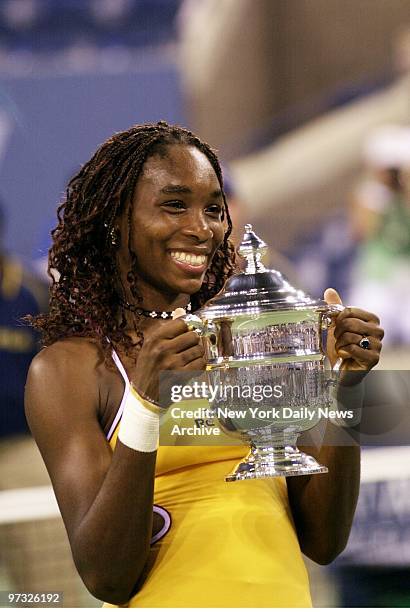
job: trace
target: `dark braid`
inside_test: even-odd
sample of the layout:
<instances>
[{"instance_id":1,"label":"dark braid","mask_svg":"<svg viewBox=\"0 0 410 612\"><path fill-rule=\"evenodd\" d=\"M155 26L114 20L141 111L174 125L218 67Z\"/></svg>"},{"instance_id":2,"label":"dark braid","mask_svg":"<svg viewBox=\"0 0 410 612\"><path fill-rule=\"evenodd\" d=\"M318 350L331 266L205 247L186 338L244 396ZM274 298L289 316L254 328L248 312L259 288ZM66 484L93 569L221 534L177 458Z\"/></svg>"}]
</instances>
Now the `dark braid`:
<instances>
[{"instance_id":1,"label":"dark braid","mask_svg":"<svg viewBox=\"0 0 410 612\"><path fill-rule=\"evenodd\" d=\"M103 143L93 156L69 182L65 199L57 209L58 225L52 232L53 244L49 252L48 273L52 280L49 314L29 319L31 323L42 332L44 345L48 345L60 339L75 336L94 338L102 344L108 362L111 354L108 339L127 355L135 354L135 349L142 345L143 337L136 319L137 344L124 331L126 322L124 313L120 308L113 278L119 277L116 267L116 247L112 242L115 219L123 213L132 214L131 200L146 159L158 152L165 155L167 146L175 144L195 146L207 157L213 167L223 192L223 179L218 159L211 148L188 130L162 121L156 124L137 125L124 132L117 133ZM226 279L233 273L235 266L234 250L229 238L232 226L226 201L224 196L224 215L227 228L223 243L217 251L199 292L190 297L194 310L198 309L221 289ZM141 302L135 271L136 257L130 248L131 268L126 278L133 298ZM60 275L57 281L55 270Z\"/></svg>"}]
</instances>

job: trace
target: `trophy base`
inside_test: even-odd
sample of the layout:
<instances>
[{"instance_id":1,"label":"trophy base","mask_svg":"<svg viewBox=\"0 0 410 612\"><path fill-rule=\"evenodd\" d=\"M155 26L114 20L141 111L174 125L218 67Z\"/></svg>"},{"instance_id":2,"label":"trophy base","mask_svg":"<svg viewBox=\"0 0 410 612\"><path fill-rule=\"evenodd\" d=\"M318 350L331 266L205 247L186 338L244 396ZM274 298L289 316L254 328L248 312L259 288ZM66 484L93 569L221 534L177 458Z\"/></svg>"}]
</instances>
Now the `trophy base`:
<instances>
[{"instance_id":1,"label":"trophy base","mask_svg":"<svg viewBox=\"0 0 410 612\"><path fill-rule=\"evenodd\" d=\"M249 453L244 460L239 463L232 472L225 477L225 482L234 482L249 479L296 476L316 474L328 472L328 468L318 463L315 458L299 450L297 446L289 445L277 447L259 448L252 445Z\"/></svg>"}]
</instances>

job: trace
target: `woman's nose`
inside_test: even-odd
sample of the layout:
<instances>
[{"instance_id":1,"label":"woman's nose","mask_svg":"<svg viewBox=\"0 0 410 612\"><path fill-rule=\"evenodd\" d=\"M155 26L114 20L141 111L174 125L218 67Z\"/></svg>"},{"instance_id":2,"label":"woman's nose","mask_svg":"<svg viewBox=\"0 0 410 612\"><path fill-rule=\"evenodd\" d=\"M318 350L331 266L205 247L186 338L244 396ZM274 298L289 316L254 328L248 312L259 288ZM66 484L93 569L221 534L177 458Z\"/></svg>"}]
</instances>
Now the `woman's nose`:
<instances>
[{"instance_id":1,"label":"woman's nose","mask_svg":"<svg viewBox=\"0 0 410 612\"><path fill-rule=\"evenodd\" d=\"M208 219L204 215L200 214L193 214L188 218L183 230L186 235L197 239L198 241L203 242L212 238L213 236L213 232L210 226Z\"/></svg>"}]
</instances>

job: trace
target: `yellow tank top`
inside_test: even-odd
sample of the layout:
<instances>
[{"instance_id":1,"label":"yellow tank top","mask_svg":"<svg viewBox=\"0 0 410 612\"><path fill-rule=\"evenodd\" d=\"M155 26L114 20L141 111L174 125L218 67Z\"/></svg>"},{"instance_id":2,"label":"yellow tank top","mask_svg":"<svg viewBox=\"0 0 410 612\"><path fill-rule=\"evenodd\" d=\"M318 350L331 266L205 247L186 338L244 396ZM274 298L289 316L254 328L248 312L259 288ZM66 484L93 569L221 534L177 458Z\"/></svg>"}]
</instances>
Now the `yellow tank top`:
<instances>
[{"instance_id":1,"label":"yellow tank top","mask_svg":"<svg viewBox=\"0 0 410 612\"><path fill-rule=\"evenodd\" d=\"M312 607L307 573L302 557L289 506L285 479L275 478L226 483L223 478L246 453L245 446L160 446L157 456L154 501L170 518L152 546L146 572L147 576L140 591L128 602L128 607ZM120 418L116 418L112 429L110 444L115 449ZM126 384L125 397L129 384L124 370L120 368Z\"/></svg>"}]
</instances>

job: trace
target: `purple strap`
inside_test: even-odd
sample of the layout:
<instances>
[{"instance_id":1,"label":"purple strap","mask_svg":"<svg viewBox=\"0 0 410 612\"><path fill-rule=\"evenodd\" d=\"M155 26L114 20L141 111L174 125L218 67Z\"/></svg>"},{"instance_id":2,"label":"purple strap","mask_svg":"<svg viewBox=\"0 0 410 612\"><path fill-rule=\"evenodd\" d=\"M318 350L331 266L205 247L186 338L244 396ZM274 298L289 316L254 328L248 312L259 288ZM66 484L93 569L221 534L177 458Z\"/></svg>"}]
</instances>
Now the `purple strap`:
<instances>
[{"instance_id":1,"label":"purple strap","mask_svg":"<svg viewBox=\"0 0 410 612\"><path fill-rule=\"evenodd\" d=\"M153 505L153 511L160 515L164 520L164 524L162 528L156 535L152 537L151 541L151 545L158 541L160 539L169 531L171 524L171 517L169 513L165 509L157 505Z\"/></svg>"}]
</instances>

